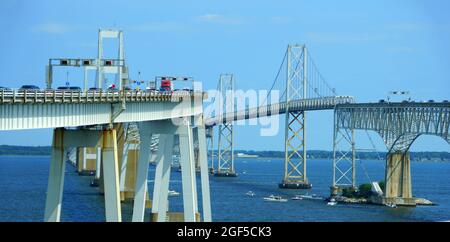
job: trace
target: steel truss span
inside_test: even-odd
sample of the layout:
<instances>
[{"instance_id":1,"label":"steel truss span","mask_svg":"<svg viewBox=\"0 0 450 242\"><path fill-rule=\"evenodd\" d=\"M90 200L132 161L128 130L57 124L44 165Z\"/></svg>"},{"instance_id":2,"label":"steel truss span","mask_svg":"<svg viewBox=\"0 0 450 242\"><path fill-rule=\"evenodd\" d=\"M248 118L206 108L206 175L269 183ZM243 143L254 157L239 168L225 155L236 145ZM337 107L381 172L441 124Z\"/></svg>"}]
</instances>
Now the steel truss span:
<instances>
[{"instance_id":1,"label":"steel truss span","mask_svg":"<svg viewBox=\"0 0 450 242\"><path fill-rule=\"evenodd\" d=\"M333 172L333 187L355 186L355 151L354 130L371 130L377 132L382 138L387 148L389 154L399 154L406 155L410 147L417 138L422 135L432 135L441 137L450 144L449 128L450 124L450 103L360 103L358 104L345 104L337 105L335 110L334 125L334 149Z\"/></svg>"}]
</instances>

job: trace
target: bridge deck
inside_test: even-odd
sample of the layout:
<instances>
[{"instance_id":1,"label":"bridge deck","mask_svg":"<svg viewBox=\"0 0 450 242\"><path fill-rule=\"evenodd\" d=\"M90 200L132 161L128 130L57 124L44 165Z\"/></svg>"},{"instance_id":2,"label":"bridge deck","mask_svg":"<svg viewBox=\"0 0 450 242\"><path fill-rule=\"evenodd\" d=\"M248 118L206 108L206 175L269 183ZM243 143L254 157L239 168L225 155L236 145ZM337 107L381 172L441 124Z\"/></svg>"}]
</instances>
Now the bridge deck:
<instances>
[{"instance_id":1,"label":"bridge deck","mask_svg":"<svg viewBox=\"0 0 450 242\"><path fill-rule=\"evenodd\" d=\"M285 102L254 108L244 110L235 112L230 112L216 117L210 118L205 121L207 126L214 126L220 124L236 121L282 114L288 111L303 111L326 110L334 109L336 105L343 104L353 103L354 101L353 97L345 96L335 96L331 97L327 97L307 99L291 101L288 106Z\"/></svg>"},{"instance_id":2,"label":"bridge deck","mask_svg":"<svg viewBox=\"0 0 450 242\"><path fill-rule=\"evenodd\" d=\"M18 91L2 91L0 94L0 130L12 130L85 126L114 123L139 122L177 118L198 115L202 113L202 100L206 95L201 92L194 92L184 91L169 93L147 92L128 91L124 92L69 92L47 91L34 91L30 92Z\"/></svg>"}]
</instances>

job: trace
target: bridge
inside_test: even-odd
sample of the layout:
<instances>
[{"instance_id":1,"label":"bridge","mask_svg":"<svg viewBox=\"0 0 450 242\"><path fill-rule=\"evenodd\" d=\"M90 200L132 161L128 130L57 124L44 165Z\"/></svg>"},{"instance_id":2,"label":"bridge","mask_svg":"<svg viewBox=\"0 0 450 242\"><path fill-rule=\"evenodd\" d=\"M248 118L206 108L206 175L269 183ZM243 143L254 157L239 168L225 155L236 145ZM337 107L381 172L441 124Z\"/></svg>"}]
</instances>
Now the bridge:
<instances>
[{"instance_id":1,"label":"bridge","mask_svg":"<svg viewBox=\"0 0 450 242\"><path fill-rule=\"evenodd\" d=\"M385 193L378 203L416 206L417 199L413 198L412 191L409 149L415 140L422 135L431 135L441 137L450 144L449 128L450 124L450 103L415 103L405 102L403 103L366 103L337 105L335 110L334 131L334 152L332 193L337 193L342 187L351 186L356 187L355 170L355 142L353 134L354 130L371 130L377 132L382 138L387 148L385 179L386 185ZM337 150L340 142L347 144L348 150Z\"/></svg>"},{"instance_id":2,"label":"bridge","mask_svg":"<svg viewBox=\"0 0 450 242\"><path fill-rule=\"evenodd\" d=\"M337 95L336 90L325 81L304 45L289 45L278 72L266 97L255 107L236 109L234 91L234 76L229 74L219 76L218 95L212 100L220 99L219 108L212 117L204 117L204 100L208 96L201 90L177 91L171 92L126 90L125 86L129 81L123 48L123 32L114 30L99 30L99 48L97 58L74 59L70 58L50 59L47 69L45 90L0 90L0 131L48 128L54 129L44 221L60 221L65 166L68 155L81 170L87 169L87 160L92 159L95 176L94 184L105 197L105 221L122 221L121 203L130 200L134 203L132 221L144 221L145 208L151 208L151 221L212 221L209 187L209 171L217 176L232 177L237 175L234 163L234 121L278 115L285 115L285 159L284 174L278 187L285 189L308 189L312 187L307 176L307 141L306 137L308 112L334 109L334 147L332 195L336 195L346 187L356 187L355 150L354 129L374 130L382 136L388 148L386 172L386 191L378 202L384 204L415 205L416 201L412 198L408 149L417 137L423 134L437 135L449 141L450 107L448 103L356 103L353 97ZM84 79L84 91L53 90L53 69L62 66L80 67L87 73L90 69L96 71L96 89L88 90L89 81ZM179 214L168 212L168 191L174 151L179 152L182 177L183 213ZM118 59L104 59L102 45L103 38L119 39ZM207 138L213 147L214 128L219 128L218 139L218 161L216 170L214 154L211 155L211 167L207 167ZM151 159L156 164L155 181L151 201L147 190L148 170ZM115 74L119 90L105 90L104 73ZM202 214L199 210L196 181L196 170L200 170ZM274 94L278 83L284 92L280 98ZM282 72L286 78L281 82Z\"/></svg>"}]
</instances>

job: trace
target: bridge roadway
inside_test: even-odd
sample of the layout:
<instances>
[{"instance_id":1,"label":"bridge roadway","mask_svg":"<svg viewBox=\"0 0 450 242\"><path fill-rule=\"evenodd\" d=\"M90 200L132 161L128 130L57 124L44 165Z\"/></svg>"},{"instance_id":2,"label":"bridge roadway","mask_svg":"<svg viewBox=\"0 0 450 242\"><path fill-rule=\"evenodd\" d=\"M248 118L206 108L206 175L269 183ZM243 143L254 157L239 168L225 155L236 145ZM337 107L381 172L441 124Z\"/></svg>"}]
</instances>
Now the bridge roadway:
<instances>
[{"instance_id":1,"label":"bridge roadway","mask_svg":"<svg viewBox=\"0 0 450 242\"><path fill-rule=\"evenodd\" d=\"M48 128L71 127L116 123L149 121L194 116L202 113L202 100L206 93L184 91L169 93L134 91L117 92L97 91L77 92L50 90L52 91L30 90L24 91L0 90L0 130L14 130Z\"/></svg>"},{"instance_id":2,"label":"bridge roadway","mask_svg":"<svg viewBox=\"0 0 450 242\"><path fill-rule=\"evenodd\" d=\"M246 109L241 111L231 112L221 115L207 119L205 121L206 126L210 127L221 124L236 121L256 118L269 116L282 114L286 113L287 109L286 101L281 103L272 104L255 108ZM353 97L347 96L333 96L329 97L325 97L306 99L291 101L289 104L289 111L305 111L326 110L330 110L335 109L336 105L345 104L349 104L354 103Z\"/></svg>"}]
</instances>

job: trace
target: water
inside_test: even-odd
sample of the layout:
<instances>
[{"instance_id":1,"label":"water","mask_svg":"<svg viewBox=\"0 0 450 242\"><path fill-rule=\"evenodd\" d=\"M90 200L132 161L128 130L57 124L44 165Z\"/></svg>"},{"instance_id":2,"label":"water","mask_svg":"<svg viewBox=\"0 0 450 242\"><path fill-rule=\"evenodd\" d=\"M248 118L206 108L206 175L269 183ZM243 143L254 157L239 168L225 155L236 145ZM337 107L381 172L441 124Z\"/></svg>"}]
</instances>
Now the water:
<instances>
[{"instance_id":1,"label":"water","mask_svg":"<svg viewBox=\"0 0 450 242\"><path fill-rule=\"evenodd\" d=\"M241 158L236 161L236 166L240 176L236 178L224 178L210 177L213 221L437 221L450 220L450 163L435 162L427 163L412 162L413 194L418 197L424 197L439 205L430 207L402 208L393 209L381 206L355 205L339 204L333 207L327 206L325 202L314 200L289 201L285 203L264 202L262 198L271 194L283 196L289 198L304 191L278 189L278 184L281 179L284 165L282 159L247 159ZM0 157L0 221L42 221L44 211L49 161L49 157ZM97 189L89 186L92 177L84 177L78 176L73 167L67 164L64 196L62 210L62 221L104 221L104 209L103 198L98 195ZM331 161L325 160L310 160L308 170L308 176L314 188L308 193L320 196L328 196L331 182ZM382 180L384 175L384 162L376 161L361 161L366 168L372 180ZM172 171L170 189L181 192L181 173ZM182 211L182 197L170 197L170 211ZM124 220L130 220L131 204L123 204ZM151 166L149 173L149 189L152 189L155 166ZM359 168L357 180L361 182L369 182L367 177ZM256 197L249 197L244 194L251 190L256 193Z\"/></svg>"}]
</instances>

